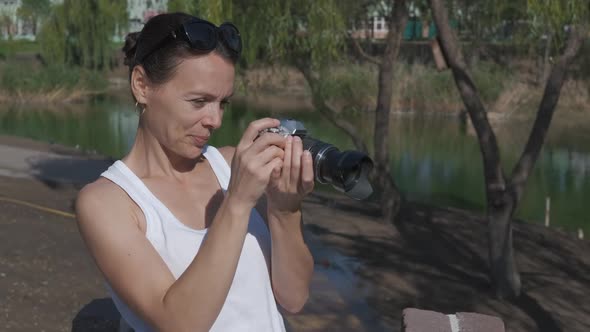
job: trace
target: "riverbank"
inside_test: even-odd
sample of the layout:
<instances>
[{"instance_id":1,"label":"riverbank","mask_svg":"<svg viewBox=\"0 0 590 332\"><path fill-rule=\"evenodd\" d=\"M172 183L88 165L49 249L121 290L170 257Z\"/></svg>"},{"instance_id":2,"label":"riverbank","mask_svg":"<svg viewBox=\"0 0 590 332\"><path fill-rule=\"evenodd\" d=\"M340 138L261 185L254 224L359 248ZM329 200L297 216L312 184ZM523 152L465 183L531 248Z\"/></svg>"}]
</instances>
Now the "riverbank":
<instances>
[{"instance_id":1,"label":"riverbank","mask_svg":"<svg viewBox=\"0 0 590 332\"><path fill-rule=\"evenodd\" d=\"M590 243L554 229L518 221L514 222L514 241L518 266L522 274L523 296L517 301L505 302L494 299L487 279L486 226L481 214L457 209L442 208L411 202L404 206L397 227L380 223L376 205L352 201L342 196L316 193L310 196L304 203L304 220L316 262L316 276L310 301L302 315L286 317L294 331L399 331L401 311L408 306L450 313L461 311L479 312L501 317L507 325L507 331L586 331L590 329L590 258ZM1 313L6 331L28 331L33 330L70 331L74 320L85 318L87 305L106 296L100 275L87 255L72 219L4 201L0 201L0 223L4 231L0 235L0 298L5 299ZM0 145L31 153L52 153L51 162L41 162L43 158L27 157L24 163L39 171L31 176L0 177L1 195L72 213L73 200L81 185L99 174L111 161L101 162L99 156L87 156L69 148L13 137L0 137ZM23 169L13 157L13 167ZM88 173L76 174L83 169Z\"/></svg>"},{"instance_id":2,"label":"riverbank","mask_svg":"<svg viewBox=\"0 0 590 332\"><path fill-rule=\"evenodd\" d=\"M391 105L393 112L426 114L437 113L458 115L464 111L464 106L458 93L450 71L439 71L426 65L400 62L395 68L392 101ZM543 85L535 83L532 77L534 70L529 64L522 64L512 70L495 65L483 63L471 71L482 99L488 110L492 121L517 118L529 118L535 114L543 93ZM313 110L311 96L306 82L301 73L292 68L280 67L264 67L250 69L238 77L239 96L245 97L249 103L266 108ZM325 87L328 103L338 111L351 110L373 112L377 95L377 72L375 66L352 64L345 67L338 67L333 70ZM564 84L558 106L560 114L579 120L580 114L590 106L590 82L571 79Z\"/></svg>"},{"instance_id":3,"label":"riverbank","mask_svg":"<svg viewBox=\"0 0 590 332\"><path fill-rule=\"evenodd\" d=\"M25 54L0 62L0 103L73 103L83 101L101 94L128 96L128 72L126 67L120 66L106 72L96 72L60 66L45 66L32 54ZM535 76L537 69L533 63L521 61L503 67L490 62L482 61L470 70L481 97L489 112L492 121L530 117L535 114L544 89ZM464 108L450 71L438 71L431 65L401 61L394 68L393 96L391 105L393 112L416 113L426 114L433 113L460 114ZM278 66L265 66L238 70L235 99L260 108L275 109L279 111L312 111L314 107L307 83L300 72L293 68ZM345 63L336 65L323 80L324 95L329 105L338 111L372 112L375 107L377 92L377 67L368 64ZM590 105L590 82L582 77L568 79L562 90L557 111L574 122L582 118L580 114Z\"/></svg>"},{"instance_id":4,"label":"riverbank","mask_svg":"<svg viewBox=\"0 0 590 332\"><path fill-rule=\"evenodd\" d=\"M23 104L50 104L59 105L76 103L86 101L98 95L108 93L110 86L107 73L60 65L45 65L35 55L28 55L0 61L0 103Z\"/></svg>"}]
</instances>

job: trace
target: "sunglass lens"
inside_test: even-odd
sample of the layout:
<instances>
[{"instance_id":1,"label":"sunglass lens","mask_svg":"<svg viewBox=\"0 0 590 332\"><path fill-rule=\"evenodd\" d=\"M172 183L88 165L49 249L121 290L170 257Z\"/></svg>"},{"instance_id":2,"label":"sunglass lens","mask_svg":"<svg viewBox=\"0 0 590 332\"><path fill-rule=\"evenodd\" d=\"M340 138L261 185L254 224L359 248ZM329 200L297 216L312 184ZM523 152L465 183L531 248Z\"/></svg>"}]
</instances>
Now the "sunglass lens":
<instances>
[{"instance_id":1,"label":"sunglass lens","mask_svg":"<svg viewBox=\"0 0 590 332\"><path fill-rule=\"evenodd\" d=\"M185 28L190 39L190 42L193 47L200 50L211 50L215 48L216 44L216 34L215 27L209 24L201 22L196 22L188 25Z\"/></svg>"},{"instance_id":2,"label":"sunglass lens","mask_svg":"<svg viewBox=\"0 0 590 332\"><path fill-rule=\"evenodd\" d=\"M225 23L220 26L220 30L227 45L231 49L237 53L241 53L242 45L240 33L234 25L227 23Z\"/></svg>"}]
</instances>

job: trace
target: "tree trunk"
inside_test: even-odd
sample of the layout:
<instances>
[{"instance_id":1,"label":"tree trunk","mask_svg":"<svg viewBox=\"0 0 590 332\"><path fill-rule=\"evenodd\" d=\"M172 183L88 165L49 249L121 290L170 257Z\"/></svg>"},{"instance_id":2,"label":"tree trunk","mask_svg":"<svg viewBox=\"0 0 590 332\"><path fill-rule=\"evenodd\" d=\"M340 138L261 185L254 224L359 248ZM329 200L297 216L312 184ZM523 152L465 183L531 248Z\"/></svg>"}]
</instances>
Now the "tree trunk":
<instances>
[{"instance_id":1,"label":"tree trunk","mask_svg":"<svg viewBox=\"0 0 590 332\"><path fill-rule=\"evenodd\" d=\"M519 296L521 288L520 276L515 263L513 245L511 219L517 203L512 195L507 192L502 192L498 198L493 202L488 202L488 244L491 278L492 284L498 298L514 298Z\"/></svg>"},{"instance_id":2,"label":"tree trunk","mask_svg":"<svg viewBox=\"0 0 590 332\"><path fill-rule=\"evenodd\" d=\"M551 67L550 57L551 53L552 35L548 33L547 39L546 37L544 48L543 63L543 67L540 74L542 75L540 78L540 82L546 82L549 76Z\"/></svg>"},{"instance_id":3,"label":"tree trunk","mask_svg":"<svg viewBox=\"0 0 590 332\"><path fill-rule=\"evenodd\" d=\"M541 150L564 82L568 66L579 52L587 26L572 27L566 49L549 74L542 100L538 109L536 119L523 152L508 181L507 181L501 166L497 141L487 118L486 111L470 76L457 40L449 25L448 14L442 0L430 0L432 12L439 31L443 53L453 72L453 76L478 137L483 160L487 199L487 208L489 235L489 256L491 269L490 274L497 296L503 298L519 296L521 289L520 277L516 268L512 243L511 219L523 194L526 183Z\"/></svg>"},{"instance_id":4,"label":"tree trunk","mask_svg":"<svg viewBox=\"0 0 590 332\"><path fill-rule=\"evenodd\" d=\"M399 0L394 3L388 19L389 25L389 29L386 41L386 48L382 59L379 64L378 83L378 94L375 115L374 138L375 163L374 174L375 182L381 192L381 206L383 217L386 222L392 222L399 209L401 197L398 191L391 176L389 146L389 133L391 105L393 90L393 73L394 65L397 59L404 29L408 19L408 15L405 0Z\"/></svg>"}]
</instances>

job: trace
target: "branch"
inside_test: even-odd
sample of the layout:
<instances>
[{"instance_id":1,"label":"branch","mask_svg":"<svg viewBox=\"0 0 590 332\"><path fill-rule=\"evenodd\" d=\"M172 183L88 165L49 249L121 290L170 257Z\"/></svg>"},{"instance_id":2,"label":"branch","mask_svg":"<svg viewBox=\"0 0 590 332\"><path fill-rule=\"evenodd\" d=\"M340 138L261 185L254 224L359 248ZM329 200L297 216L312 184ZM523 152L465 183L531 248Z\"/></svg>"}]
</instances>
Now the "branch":
<instances>
[{"instance_id":1,"label":"branch","mask_svg":"<svg viewBox=\"0 0 590 332\"><path fill-rule=\"evenodd\" d=\"M368 154L368 149L362 138L362 136L355 126L350 122L344 119L338 117L338 115L336 111L326 104L326 102L318 91L318 80L313 75L308 66L296 62L297 69L301 72L308 83L312 94L312 103L317 110L338 128L345 132L351 139L357 150L362 152Z\"/></svg>"},{"instance_id":2,"label":"branch","mask_svg":"<svg viewBox=\"0 0 590 332\"><path fill-rule=\"evenodd\" d=\"M482 102L475 85L468 72L467 67L456 36L449 24L448 14L442 0L430 0L433 17L439 33L439 42L447 63L453 72L454 79L466 108L477 135L483 159L485 178L488 192L491 191L496 192L505 190L505 177L500 162L499 150L496 138L488 120L485 107Z\"/></svg>"},{"instance_id":3,"label":"branch","mask_svg":"<svg viewBox=\"0 0 590 332\"><path fill-rule=\"evenodd\" d=\"M380 66L381 62L377 57L374 57L366 53L361 46L356 38L355 38L350 34L349 33L349 38L350 38L355 49L362 58L369 62Z\"/></svg>"},{"instance_id":4,"label":"branch","mask_svg":"<svg viewBox=\"0 0 590 332\"><path fill-rule=\"evenodd\" d=\"M579 53L587 28L586 26L576 26L570 31L570 35L564 52L553 67L547 80L544 93L538 109L536 118L526 145L522 154L512 173L510 184L515 192L518 201L522 196L526 182L533 169L542 148L559 99L561 90L565 81L567 70L572 61Z\"/></svg>"}]
</instances>

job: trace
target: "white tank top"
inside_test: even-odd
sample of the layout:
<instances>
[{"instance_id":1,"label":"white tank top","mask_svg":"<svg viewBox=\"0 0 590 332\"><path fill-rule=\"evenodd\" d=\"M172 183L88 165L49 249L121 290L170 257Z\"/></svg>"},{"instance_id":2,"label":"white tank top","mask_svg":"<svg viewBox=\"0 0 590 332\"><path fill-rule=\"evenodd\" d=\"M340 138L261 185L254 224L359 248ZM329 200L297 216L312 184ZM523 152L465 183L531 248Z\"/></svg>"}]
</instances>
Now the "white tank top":
<instances>
[{"instance_id":1,"label":"white tank top","mask_svg":"<svg viewBox=\"0 0 590 332\"><path fill-rule=\"evenodd\" d=\"M278 310L271 286L270 275L270 233L264 221L256 209L252 209L247 233L233 281L224 304L210 331L235 331L270 332L285 331L283 319ZM145 216L146 224L146 236L168 267L176 279L180 277L196 255L208 230L195 230L181 223L172 213L120 159L101 175L121 187L141 209ZM203 155L209 162L224 193L226 192L229 182L231 170L221 153L213 147L207 145L203 151ZM115 304L125 321L137 332L154 331L151 327L134 313L107 284L107 288ZM205 303L209 300L204 298L198 300Z\"/></svg>"}]
</instances>

